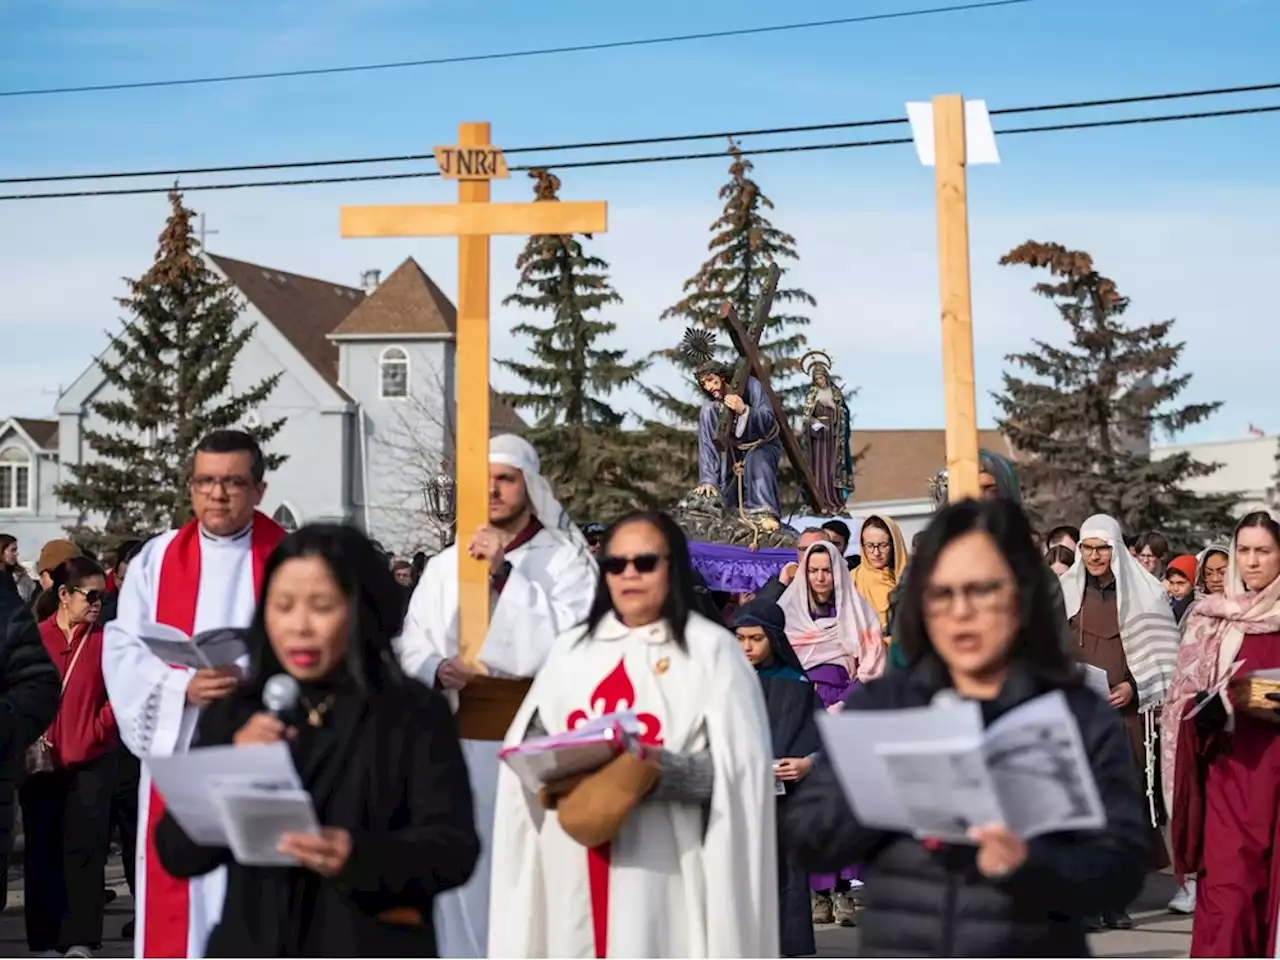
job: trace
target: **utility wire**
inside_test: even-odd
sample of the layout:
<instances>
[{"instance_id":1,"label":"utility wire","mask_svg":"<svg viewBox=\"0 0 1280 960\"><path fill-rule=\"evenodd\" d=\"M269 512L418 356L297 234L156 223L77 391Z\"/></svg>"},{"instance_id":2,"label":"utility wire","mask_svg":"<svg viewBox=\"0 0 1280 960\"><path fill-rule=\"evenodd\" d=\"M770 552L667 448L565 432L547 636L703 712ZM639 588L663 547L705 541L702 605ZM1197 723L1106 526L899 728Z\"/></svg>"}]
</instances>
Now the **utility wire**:
<instances>
[{"instance_id":1,"label":"utility wire","mask_svg":"<svg viewBox=\"0 0 1280 960\"><path fill-rule=\"evenodd\" d=\"M996 130L996 137L1094 129L1274 113L1280 112L1280 104L1213 111L1080 122ZM183 192L212 191L272 187L285 187L432 178L440 177L439 171L415 171L403 173L360 175L303 179L192 185L178 187ZM544 167L560 170L566 169L654 164L726 157L725 151L617 158L510 166L509 170L518 172ZM862 148L909 144L913 142L911 137L785 146L743 150L743 155L754 156ZM134 188L0 195L0 201L59 199L168 193L174 187L139 187Z\"/></svg>"},{"instance_id":2,"label":"utility wire","mask_svg":"<svg viewBox=\"0 0 1280 960\"><path fill-rule=\"evenodd\" d=\"M1027 4L1038 0L983 0L978 2L814 21L603 42L414 60L318 68L145 81L0 91L2 98L63 95L97 92L150 89L384 71L468 63L502 61L585 52L590 52L806 30L863 23L904 19Z\"/></svg>"},{"instance_id":3,"label":"utility wire","mask_svg":"<svg viewBox=\"0 0 1280 960\"><path fill-rule=\"evenodd\" d=\"M73 181L185 176L411 162L433 160L433 153L387 156L153 170L0 178L0 184L28 184ZM781 135L890 126L908 122L905 116L901 117L682 135L504 148L504 155L603 149L749 137ZM997 109L989 111L992 116L1001 116L1117 106L1280 90L1279 83L1273 83L1183 91Z\"/></svg>"}]
</instances>

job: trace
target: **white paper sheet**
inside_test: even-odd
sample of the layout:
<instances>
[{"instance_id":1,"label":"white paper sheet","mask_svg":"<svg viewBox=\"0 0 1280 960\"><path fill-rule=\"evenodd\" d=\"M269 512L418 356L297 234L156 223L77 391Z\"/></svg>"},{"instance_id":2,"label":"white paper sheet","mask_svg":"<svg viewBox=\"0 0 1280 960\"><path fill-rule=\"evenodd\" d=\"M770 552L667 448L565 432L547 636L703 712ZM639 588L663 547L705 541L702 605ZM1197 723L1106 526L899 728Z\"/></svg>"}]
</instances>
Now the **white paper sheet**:
<instances>
[{"instance_id":1,"label":"white paper sheet","mask_svg":"<svg viewBox=\"0 0 1280 960\"><path fill-rule=\"evenodd\" d=\"M249 747L222 746L193 749L186 753L163 757L152 757L147 762L153 783L164 798L167 810L195 843L208 846L230 846L230 837L215 795L220 782L229 788L255 785L276 790L302 790L302 784L293 763L287 744L283 742Z\"/></svg>"},{"instance_id":2,"label":"white paper sheet","mask_svg":"<svg viewBox=\"0 0 1280 960\"><path fill-rule=\"evenodd\" d=\"M1091 664L1083 664L1085 686L1094 690L1105 700L1110 700L1111 689L1106 671Z\"/></svg>"},{"instance_id":3,"label":"white paper sheet","mask_svg":"<svg viewBox=\"0 0 1280 960\"><path fill-rule=\"evenodd\" d=\"M319 827L310 795L301 789L275 789L260 784L239 786L222 783L214 787L213 796L228 836L228 844L237 862L251 866L297 866L298 860L277 851L277 846L281 837L287 833L319 834Z\"/></svg>"},{"instance_id":4,"label":"white paper sheet","mask_svg":"<svg viewBox=\"0 0 1280 960\"><path fill-rule=\"evenodd\" d=\"M157 657L172 665L194 669L210 669L232 665L248 653L241 631L230 628L221 628L202 632L193 637L178 629L165 624L149 623L142 628L139 637Z\"/></svg>"},{"instance_id":5,"label":"white paper sheet","mask_svg":"<svg viewBox=\"0 0 1280 960\"><path fill-rule=\"evenodd\" d=\"M984 731L979 704L964 701L905 711L847 711L817 716L826 754L858 820L868 827L964 843L969 827L1002 822L1024 839L1053 832L1099 829L1105 825L1105 815L1075 720L1061 691L1031 700L1004 715Z\"/></svg>"},{"instance_id":6,"label":"white paper sheet","mask_svg":"<svg viewBox=\"0 0 1280 960\"><path fill-rule=\"evenodd\" d=\"M906 710L821 712L816 718L824 743L824 758L832 763L837 777L859 821L866 826L911 834L916 831L910 813L904 805L893 775L884 758L884 750L923 743L943 744L965 739L981 744L982 722L979 708L976 703L958 701L944 706Z\"/></svg>"},{"instance_id":7,"label":"white paper sheet","mask_svg":"<svg viewBox=\"0 0 1280 960\"><path fill-rule=\"evenodd\" d=\"M986 729L984 753L1004 815L1004 823L1020 837L1030 838L1049 833L1102 829L1107 820L1076 721L1061 691L1055 691L1026 702L997 719Z\"/></svg>"}]
</instances>

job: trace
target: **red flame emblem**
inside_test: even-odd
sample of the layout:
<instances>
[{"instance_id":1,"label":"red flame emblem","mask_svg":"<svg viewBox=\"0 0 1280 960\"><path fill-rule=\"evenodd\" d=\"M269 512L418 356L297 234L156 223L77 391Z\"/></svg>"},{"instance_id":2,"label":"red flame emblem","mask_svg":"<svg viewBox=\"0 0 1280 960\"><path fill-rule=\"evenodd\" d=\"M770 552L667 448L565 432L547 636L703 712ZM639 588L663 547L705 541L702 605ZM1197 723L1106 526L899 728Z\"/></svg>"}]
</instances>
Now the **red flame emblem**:
<instances>
[{"instance_id":1,"label":"red flame emblem","mask_svg":"<svg viewBox=\"0 0 1280 960\"><path fill-rule=\"evenodd\" d=\"M571 731L591 719L613 713L632 709L635 704L635 690L625 667L625 658L621 658L612 672L598 684L591 694L587 710L578 709L571 713L566 722L566 729ZM658 746L662 745L661 730L661 721L652 713L637 713L637 719L641 727L640 738L643 744Z\"/></svg>"}]
</instances>

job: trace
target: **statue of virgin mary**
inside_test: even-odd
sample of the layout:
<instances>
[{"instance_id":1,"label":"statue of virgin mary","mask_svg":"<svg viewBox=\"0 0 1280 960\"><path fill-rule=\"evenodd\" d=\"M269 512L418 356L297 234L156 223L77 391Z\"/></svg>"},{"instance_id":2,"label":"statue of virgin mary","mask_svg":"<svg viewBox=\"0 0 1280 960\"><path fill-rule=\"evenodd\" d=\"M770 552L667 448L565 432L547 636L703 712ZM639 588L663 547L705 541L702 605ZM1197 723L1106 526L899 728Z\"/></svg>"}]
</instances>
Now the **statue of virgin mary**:
<instances>
[{"instance_id":1,"label":"statue of virgin mary","mask_svg":"<svg viewBox=\"0 0 1280 960\"><path fill-rule=\"evenodd\" d=\"M811 378L811 386L806 397L803 413L804 435L821 503L812 505L817 511L829 515L844 512L846 502L853 492L853 466L850 445L850 412L841 390L830 378L831 358L823 352L814 350L801 359L802 370Z\"/></svg>"}]
</instances>

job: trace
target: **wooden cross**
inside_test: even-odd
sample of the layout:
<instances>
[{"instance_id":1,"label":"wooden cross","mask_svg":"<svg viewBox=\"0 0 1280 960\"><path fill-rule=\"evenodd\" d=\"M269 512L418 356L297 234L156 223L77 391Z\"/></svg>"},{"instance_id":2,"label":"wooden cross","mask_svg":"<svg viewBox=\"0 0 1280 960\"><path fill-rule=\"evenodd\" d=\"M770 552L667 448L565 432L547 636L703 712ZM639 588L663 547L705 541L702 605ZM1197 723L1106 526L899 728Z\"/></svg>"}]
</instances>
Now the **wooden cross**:
<instances>
[{"instance_id":1,"label":"wooden cross","mask_svg":"<svg viewBox=\"0 0 1280 960\"><path fill-rule=\"evenodd\" d=\"M608 207L604 201L568 202L490 203L490 180L510 176L500 148L491 144L489 123L461 123L456 146L437 147L434 151L443 178L458 180L458 203L355 207L341 209L341 235L347 237L457 236L458 244L456 470L459 591L458 632L460 659L479 670L477 658L487 635L490 599L489 569L485 563L470 558L465 548L473 532L488 523L490 400L489 363L490 237L497 235L556 235L606 232Z\"/></svg>"},{"instance_id":2,"label":"wooden cross","mask_svg":"<svg viewBox=\"0 0 1280 960\"><path fill-rule=\"evenodd\" d=\"M967 200L965 107L962 95L944 95L933 98L935 188L938 224L942 340L948 493L951 502L980 496L979 465L971 301Z\"/></svg>"},{"instance_id":3,"label":"wooden cross","mask_svg":"<svg viewBox=\"0 0 1280 960\"><path fill-rule=\"evenodd\" d=\"M819 498L817 485L808 459L805 455L792 429L787 415L771 385L768 369L759 354L757 347L763 324L758 315L749 332L743 325L732 305L726 302L721 309L721 314L735 347L760 384L772 409L782 445L798 476L803 490L814 510L819 512L823 507L823 501ZM771 275L772 282L776 284L777 275Z\"/></svg>"}]
</instances>

